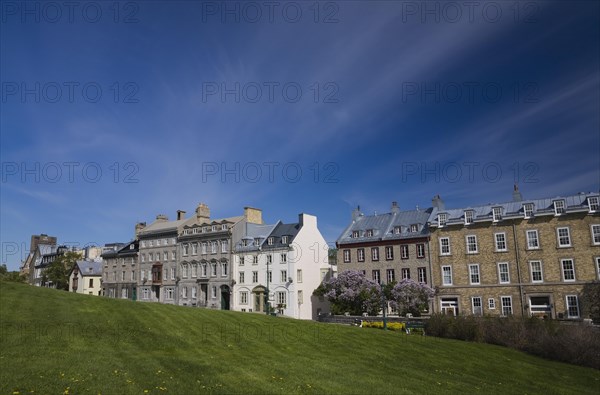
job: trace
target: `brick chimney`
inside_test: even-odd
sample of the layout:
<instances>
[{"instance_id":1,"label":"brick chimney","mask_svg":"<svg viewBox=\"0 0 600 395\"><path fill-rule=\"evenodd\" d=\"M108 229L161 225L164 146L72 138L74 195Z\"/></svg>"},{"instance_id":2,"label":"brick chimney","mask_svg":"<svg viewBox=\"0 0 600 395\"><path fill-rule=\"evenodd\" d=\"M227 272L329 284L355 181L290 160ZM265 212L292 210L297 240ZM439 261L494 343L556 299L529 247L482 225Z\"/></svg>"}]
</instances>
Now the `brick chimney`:
<instances>
[{"instance_id":1,"label":"brick chimney","mask_svg":"<svg viewBox=\"0 0 600 395\"><path fill-rule=\"evenodd\" d=\"M146 227L146 222L140 222L135 225L135 238L138 238L139 233Z\"/></svg>"},{"instance_id":2,"label":"brick chimney","mask_svg":"<svg viewBox=\"0 0 600 395\"><path fill-rule=\"evenodd\" d=\"M523 200L522 194L520 193L519 188L517 184L514 184L513 192L512 194L512 198L514 202L519 202Z\"/></svg>"},{"instance_id":3,"label":"brick chimney","mask_svg":"<svg viewBox=\"0 0 600 395\"><path fill-rule=\"evenodd\" d=\"M400 209L397 202L395 201L393 201L391 207L391 213L396 214L400 212Z\"/></svg>"},{"instance_id":4,"label":"brick chimney","mask_svg":"<svg viewBox=\"0 0 600 395\"><path fill-rule=\"evenodd\" d=\"M185 217L186 211L181 210L177 210L177 220L180 221L178 220L183 220Z\"/></svg>"},{"instance_id":5,"label":"brick chimney","mask_svg":"<svg viewBox=\"0 0 600 395\"><path fill-rule=\"evenodd\" d=\"M357 208L352 211L352 220L355 221L359 216L363 215L361 211L360 212L360 207L358 204Z\"/></svg>"},{"instance_id":6,"label":"brick chimney","mask_svg":"<svg viewBox=\"0 0 600 395\"><path fill-rule=\"evenodd\" d=\"M246 217L247 222L257 224L263 224L262 215L262 210L257 208L249 207L244 207L244 217Z\"/></svg>"},{"instance_id":7,"label":"brick chimney","mask_svg":"<svg viewBox=\"0 0 600 395\"><path fill-rule=\"evenodd\" d=\"M208 222L210 219L210 210L208 206L204 203L199 203L199 204L195 210L198 222L202 222L203 221Z\"/></svg>"}]
</instances>

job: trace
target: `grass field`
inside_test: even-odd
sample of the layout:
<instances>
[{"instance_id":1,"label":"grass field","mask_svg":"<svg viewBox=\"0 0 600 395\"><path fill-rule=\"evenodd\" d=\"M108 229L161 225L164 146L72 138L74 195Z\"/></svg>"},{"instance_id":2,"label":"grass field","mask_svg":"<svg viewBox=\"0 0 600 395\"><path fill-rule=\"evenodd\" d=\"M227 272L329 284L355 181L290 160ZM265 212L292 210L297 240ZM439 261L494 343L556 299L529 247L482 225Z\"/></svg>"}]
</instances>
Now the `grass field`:
<instances>
[{"instance_id":1,"label":"grass field","mask_svg":"<svg viewBox=\"0 0 600 395\"><path fill-rule=\"evenodd\" d=\"M49 394L244 393L432 394L436 393L561 394L597 394L600 387L600 371L548 361L500 347L362 328L300 321L246 313L207 310L93 297L11 283L0 283L1 352L0 357L0 394L33 393Z\"/></svg>"}]
</instances>

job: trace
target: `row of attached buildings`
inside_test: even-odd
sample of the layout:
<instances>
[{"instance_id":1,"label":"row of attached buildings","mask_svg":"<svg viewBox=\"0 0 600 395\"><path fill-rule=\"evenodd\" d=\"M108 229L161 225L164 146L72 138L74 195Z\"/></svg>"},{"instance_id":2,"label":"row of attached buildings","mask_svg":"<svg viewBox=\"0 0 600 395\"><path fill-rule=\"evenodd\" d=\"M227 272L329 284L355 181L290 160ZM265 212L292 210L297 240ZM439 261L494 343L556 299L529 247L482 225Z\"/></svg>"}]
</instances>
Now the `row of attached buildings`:
<instances>
[{"instance_id":1,"label":"row of attached buildings","mask_svg":"<svg viewBox=\"0 0 600 395\"><path fill-rule=\"evenodd\" d=\"M358 207L352 214L352 220L337 240L338 256L338 271L357 270L381 284L408 278L431 286L437 291L429 311L451 314L542 316L559 319L582 319L579 299L583 285L600 279L600 214L598 193L581 193L576 195L541 199L524 200L516 185L510 202L447 209L439 196L433 197L431 208L402 211L394 201L389 213L365 216Z\"/></svg>"},{"instance_id":2,"label":"row of attached buildings","mask_svg":"<svg viewBox=\"0 0 600 395\"><path fill-rule=\"evenodd\" d=\"M316 216L299 214L298 222L286 224L279 221L273 224L264 224L261 209L246 207L242 215L223 218L211 218L209 207L201 203L188 219L184 211L178 211L175 221L159 214L151 224L139 223L135 225L135 239L127 243L115 243L106 245L102 254L102 293L109 297L217 309L251 312L271 312L300 319L313 319L323 310L324 303L311 295L322 280L333 274L328 261L328 246L318 229Z\"/></svg>"}]
</instances>

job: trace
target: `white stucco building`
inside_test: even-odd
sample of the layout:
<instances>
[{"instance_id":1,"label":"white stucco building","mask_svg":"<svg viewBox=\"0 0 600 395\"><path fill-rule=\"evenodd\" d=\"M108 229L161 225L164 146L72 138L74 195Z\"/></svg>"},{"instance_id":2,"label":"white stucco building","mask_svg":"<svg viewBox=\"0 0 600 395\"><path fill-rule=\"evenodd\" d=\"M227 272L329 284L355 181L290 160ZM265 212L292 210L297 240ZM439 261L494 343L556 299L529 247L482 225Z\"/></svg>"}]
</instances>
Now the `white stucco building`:
<instances>
[{"instance_id":1,"label":"white stucco building","mask_svg":"<svg viewBox=\"0 0 600 395\"><path fill-rule=\"evenodd\" d=\"M72 270L69 276L69 291L89 295L101 295L102 287L101 283L102 273L102 263L95 261L77 261Z\"/></svg>"}]
</instances>

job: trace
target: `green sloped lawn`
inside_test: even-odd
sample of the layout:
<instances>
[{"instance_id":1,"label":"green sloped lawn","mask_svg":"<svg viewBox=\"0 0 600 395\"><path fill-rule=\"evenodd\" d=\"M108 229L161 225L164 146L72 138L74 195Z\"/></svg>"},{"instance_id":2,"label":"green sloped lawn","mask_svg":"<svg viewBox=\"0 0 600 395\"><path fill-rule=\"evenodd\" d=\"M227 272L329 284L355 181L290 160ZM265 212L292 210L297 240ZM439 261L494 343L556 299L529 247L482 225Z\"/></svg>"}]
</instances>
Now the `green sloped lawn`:
<instances>
[{"instance_id":1,"label":"green sloped lawn","mask_svg":"<svg viewBox=\"0 0 600 395\"><path fill-rule=\"evenodd\" d=\"M0 357L0 394L75 394L246 393L429 394L438 393L559 394L598 394L600 387L600 371L548 361L506 348L371 329L325 324L226 311L215 311L86 296L10 283L0 283L1 352Z\"/></svg>"}]
</instances>

